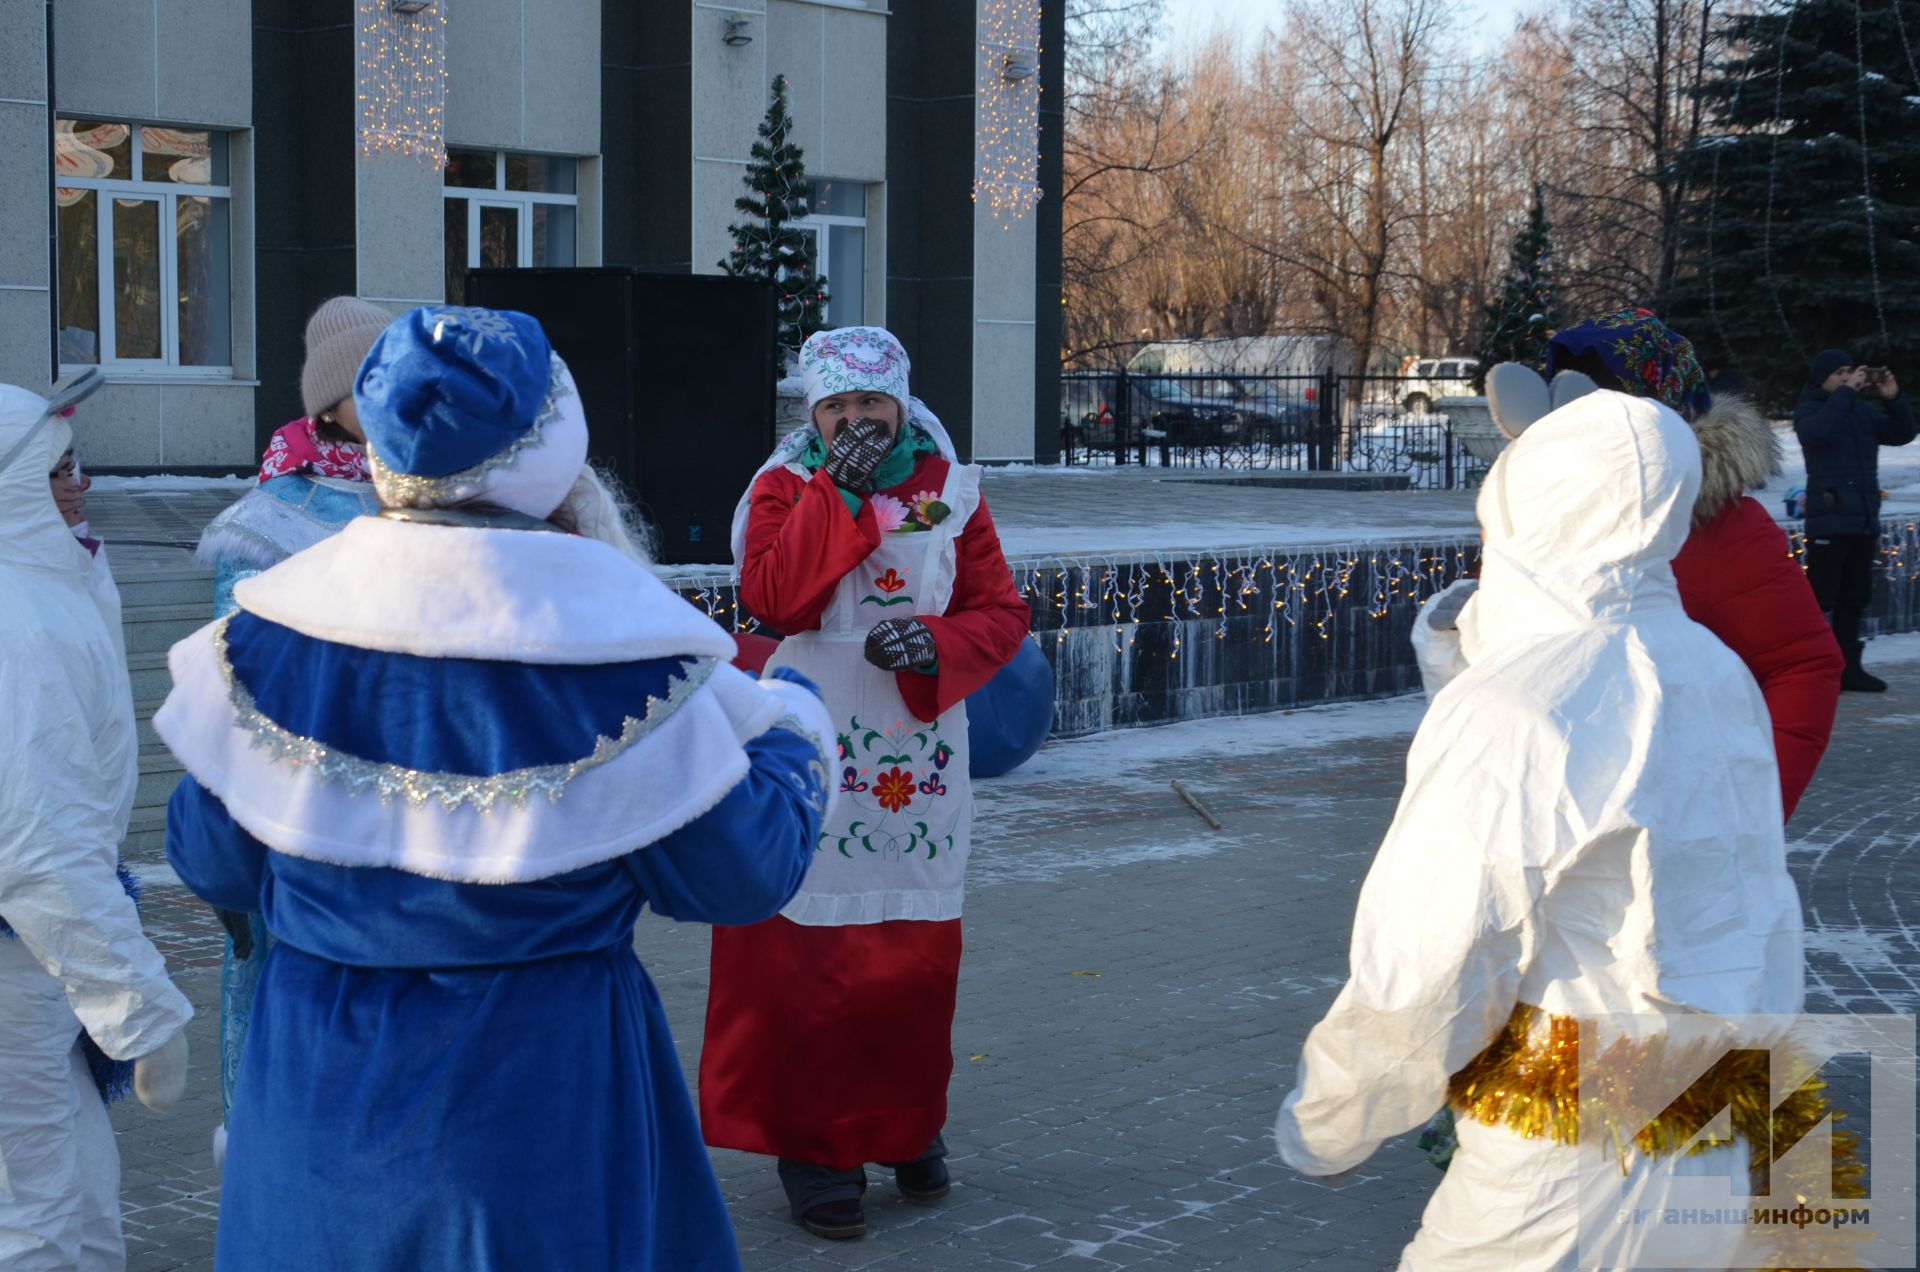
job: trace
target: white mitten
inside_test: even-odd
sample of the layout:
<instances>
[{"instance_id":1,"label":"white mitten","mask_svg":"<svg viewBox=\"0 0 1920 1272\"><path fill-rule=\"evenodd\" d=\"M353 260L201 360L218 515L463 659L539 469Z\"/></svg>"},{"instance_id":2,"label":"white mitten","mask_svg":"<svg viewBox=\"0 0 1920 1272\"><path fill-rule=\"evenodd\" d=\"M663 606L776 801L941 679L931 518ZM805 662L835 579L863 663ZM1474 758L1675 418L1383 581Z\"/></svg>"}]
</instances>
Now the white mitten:
<instances>
[{"instance_id":1,"label":"white mitten","mask_svg":"<svg viewBox=\"0 0 1920 1272\"><path fill-rule=\"evenodd\" d=\"M1458 624L1460 614L1478 590L1478 580L1461 578L1427 600L1416 615L1412 633L1412 643L1426 693L1430 699L1442 688L1467 669L1468 663L1462 647Z\"/></svg>"},{"instance_id":2,"label":"white mitten","mask_svg":"<svg viewBox=\"0 0 1920 1272\"><path fill-rule=\"evenodd\" d=\"M140 1102L156 1112L167 1112L184 1094L188 1070L188 1046L184 1028L174 1034L157 1049L134 1060L133 1090Z\"/></svg>"}]
</instances>

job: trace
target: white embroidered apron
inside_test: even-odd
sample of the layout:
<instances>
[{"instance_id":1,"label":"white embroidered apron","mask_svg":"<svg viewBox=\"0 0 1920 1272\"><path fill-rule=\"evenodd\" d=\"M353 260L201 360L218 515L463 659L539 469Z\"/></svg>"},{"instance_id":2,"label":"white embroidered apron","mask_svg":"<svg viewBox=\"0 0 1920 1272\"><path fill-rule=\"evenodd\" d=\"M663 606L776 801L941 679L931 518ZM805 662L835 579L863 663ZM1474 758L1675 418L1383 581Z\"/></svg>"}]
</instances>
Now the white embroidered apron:
<instances>
[{"instance_id":1,"label":"white embroidered apron","mask_svg":"<svg viewBox=\"0 0 1920 1272\"><path fill-rule=\"evenodd\" d=\"M838 733L837 806L825 825L801 890L781 912L788 920L811 927L868 924L894 920L947 921L961 916L972 812L967 713L962 701L928 724L913 716L899 692L896 674L874 667L863 655L867 634L882 619L943 614L951 599L957 570L957 541L979 504L980 468L954 464L939 497L951 512L933 528L883 533L880 546L840 582L817 630L787 636L767 665L792 667L818 683Z\"/></svg>"}]
</instances>

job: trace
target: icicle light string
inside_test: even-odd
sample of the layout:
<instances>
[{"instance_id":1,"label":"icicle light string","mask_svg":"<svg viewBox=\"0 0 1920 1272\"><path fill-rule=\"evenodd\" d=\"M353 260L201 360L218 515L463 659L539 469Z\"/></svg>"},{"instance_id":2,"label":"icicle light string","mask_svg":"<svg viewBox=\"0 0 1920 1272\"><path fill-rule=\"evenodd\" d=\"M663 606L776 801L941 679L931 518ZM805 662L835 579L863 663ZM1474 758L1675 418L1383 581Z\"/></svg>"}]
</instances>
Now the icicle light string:
<instances>
[{"instance_id":1,"label":"icicle light string","mask_svg":"<svg viewBox=\"0 0 1920 1272\"><path fill-rule=\"evenodd\" d=\"M357 25L359 64L357 83L359 151L364 155L391 153L423 160L439 171L447 164L444 129L447 70L445 0L434 0L426 9L414 14L395 13L387 0L359 0Z\"/></svg>"},{"instance_id":2,"label":"icicle light string","mask_svg":"<svg viewBox=\"0 0 1920 1272\"><path fill-rule=\"evenodd\" d=\"M1786 50L1792 23L1793 11L1790 7L1781 14L1781 28L1774 77L1774 98L1772 116L1766 206L1763 228L1763 269L1770 301L1785 335L1803 361L1808 360L1806 351L1788 319L1780 300L1777 283L1772 266L1772 234L1777 183L1778 155L1781 134L1780 123L1783 101Z\"/></svg>"},{"instance_id":3,"label":"icicle light string","mask_svg":"<svg viewBox=\"0 0 1920 1272\"><path fill-rule=\"evenodd\" d=\"M986 203L995 218L1019 219L1032 211L1043 194L1038 177L1041 0L988 0L980 13L977 58L976 170L973 201ZM1009 71L1017 67L1026 73L1009 78Z\"/></svg>"},{"instance_id":4,"label":"icicle light string","mask_svg":"<svg viewBox=\"0 0 1920 1272\"><path fill-rule=\"evenodd\" d=\"M1865 219L1872 291L1883 352L1892 348L1886 324L1881 281L1878 266L1877 239L1868 145L1866 97L1868 74L1864 51L1864 19L1860 0L1854 0L1856 59L1859 76L1857 82L1857 104L1860 133L1863 214Z\"/></svg>"},{"instance_id":5,"label":"icicle light string","mask_svg":"<svg viewBox=\"0 0 1920 1272\"><path fill-rule=\"evenodd\" d=\"M1900 37L1902 48L1909 67L1909 85L1914 93L1920 94L1920 65L1916 65L1916 60L1903 17L1900 0L1893 0L1890 6L1892 16Z\"/></svg>"}]
</instances>

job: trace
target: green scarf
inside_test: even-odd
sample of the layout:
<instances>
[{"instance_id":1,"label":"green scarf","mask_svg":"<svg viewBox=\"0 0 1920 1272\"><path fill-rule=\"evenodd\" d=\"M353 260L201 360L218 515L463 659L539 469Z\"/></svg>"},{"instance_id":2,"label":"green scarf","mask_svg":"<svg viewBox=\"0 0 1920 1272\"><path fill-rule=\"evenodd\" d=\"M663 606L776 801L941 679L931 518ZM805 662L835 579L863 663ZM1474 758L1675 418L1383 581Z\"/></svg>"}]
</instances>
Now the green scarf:
<instances>
[{"instance_id":1,"label":"green scarf","mask_svg":"<svg viewBox=\"0 0 1920 1272\"><path fill-rule=\"evenodd\" d=\"M872 490L889 489L907 480L922 456L937 453L938 447L931 435L917 424L909 423L899 434L892 449L876 468L871 479ZM817 471L826 463L827 445L817 430L795 461L811 472ZM842 489L840 493L851 514L857 516L863 495Z\"/></svg>"}]
</instances>

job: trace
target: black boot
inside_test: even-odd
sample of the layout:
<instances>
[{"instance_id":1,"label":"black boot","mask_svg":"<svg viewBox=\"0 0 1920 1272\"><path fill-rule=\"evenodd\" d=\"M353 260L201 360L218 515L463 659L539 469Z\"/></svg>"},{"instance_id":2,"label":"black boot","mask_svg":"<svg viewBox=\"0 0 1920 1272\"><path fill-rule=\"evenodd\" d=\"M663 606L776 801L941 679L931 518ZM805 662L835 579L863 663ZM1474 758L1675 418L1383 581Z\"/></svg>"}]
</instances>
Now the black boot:
<instances>
[{"instance_id":1,"label":"black boot","mask_svg":"<svg viewBox=\"0 0 1920 1272\"><path fill-rule=\"evenodd\" d=\"M860 1201L829 1202L809 1209L800 1216L800 1222L805 1229L814 1235L833 1240L857 1239L865 1235L867 1228L866 1218Z\"/></svg>"},{"instance_id":2,"label":"black boot","mask_svg":"<svg viewBox=\"0 0 1920 1272\"><path fill-rule=\"evenodd\" d=\"M1842 691L1873 693L1885 693L1888 687L1886 682L1866 671L1862 665L1864 641L1855 640L1842 647L1846 662L1841 681Z\"/></svg>"}]
</instances>

